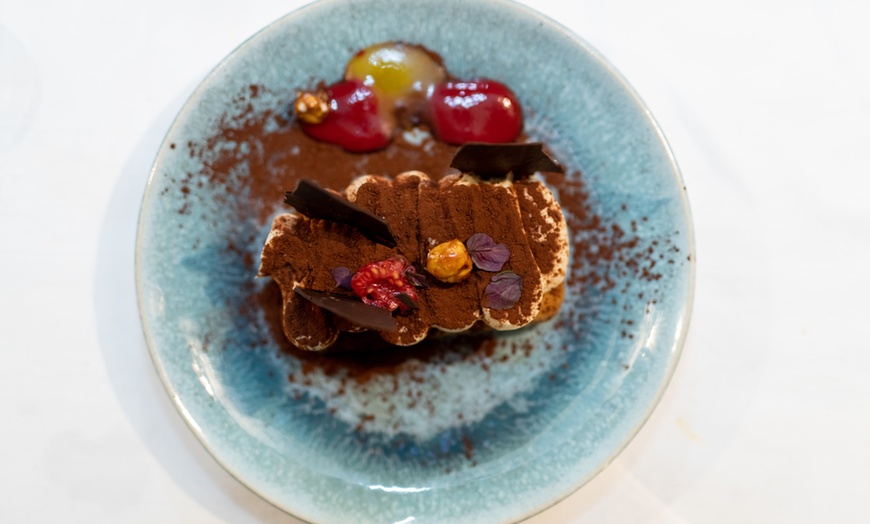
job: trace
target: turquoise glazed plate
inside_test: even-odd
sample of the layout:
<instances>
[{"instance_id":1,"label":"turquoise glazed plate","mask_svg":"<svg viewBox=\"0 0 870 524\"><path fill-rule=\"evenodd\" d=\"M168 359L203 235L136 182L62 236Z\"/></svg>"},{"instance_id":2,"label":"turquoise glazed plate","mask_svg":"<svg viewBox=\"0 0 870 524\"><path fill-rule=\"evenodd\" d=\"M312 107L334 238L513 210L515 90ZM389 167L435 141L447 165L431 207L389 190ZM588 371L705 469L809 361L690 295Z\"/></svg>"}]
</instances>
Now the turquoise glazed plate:
<instances>
[{"instance_id":1,"label":"turquoise glazed plate","mask_svg":"<svg viewBox=\"0 0 870 524\"><path fill-rule=\"evenodd\" d=\"M694 275L692 226L683 182L662 134L637 95L607 62L578 37L542 15L507 1L418 0L413 2L323 0L271 24L238 48L207 77L179 114L157 156L142 204L136 250L138 296L144 330L157 370L180 413L214 458L242 483L278 507L308 522L390 522L512 522L528 518L572 493L613 460L646 421L674 371L688 326ZM460 78L493 77L511 86L524 106L527 135L548 144L568 172L545 178L561 202L571 231L571 261L562 308L554 319L518 331L491 336L440 338L415 348L317 356L293 351L276 330L275 308L281 299L270 280L255 278L259 254L275 214L286 210L281 203L287 171L311 158L292 142L289 106L296 90L339 79L353 51L388 39L420 43L442 55L449 71ZM272 172L275 188L262 180Z\"/></svg>"}]
</instances>

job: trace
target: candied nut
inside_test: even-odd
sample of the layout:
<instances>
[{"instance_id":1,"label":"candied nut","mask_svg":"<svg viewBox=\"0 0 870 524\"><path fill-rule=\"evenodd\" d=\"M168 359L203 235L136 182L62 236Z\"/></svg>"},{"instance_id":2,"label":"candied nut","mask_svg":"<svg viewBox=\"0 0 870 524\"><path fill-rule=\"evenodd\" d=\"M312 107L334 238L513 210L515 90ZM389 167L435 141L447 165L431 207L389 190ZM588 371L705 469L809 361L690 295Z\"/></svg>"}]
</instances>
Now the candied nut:
<instances>
[{"instance_id":1,"label":"candied nut","mask_svg":"<svg viewBox=\"0 0 870 524\"><path fill-rule=\"evenodd\" d=\"M443 282L452 283L456 283L468 277L472 269L472 261L467 251L465 245L460 241L455 239L437 245L428 252L426 270L435 277Z\"/></svg>"},{"instance_id":2,"label":"candied nut","mask_svg":"<svg viewBox=\"0 0 870 524\"><path fill-rule=\"evenodd\" d=\"M301 92L298 96L294 104L294 110L297 117L304 122L311 124L320 124L325 118L329 111L329 106L324 94L317 94L309 92Z\"/></svg>"}]
</instances>

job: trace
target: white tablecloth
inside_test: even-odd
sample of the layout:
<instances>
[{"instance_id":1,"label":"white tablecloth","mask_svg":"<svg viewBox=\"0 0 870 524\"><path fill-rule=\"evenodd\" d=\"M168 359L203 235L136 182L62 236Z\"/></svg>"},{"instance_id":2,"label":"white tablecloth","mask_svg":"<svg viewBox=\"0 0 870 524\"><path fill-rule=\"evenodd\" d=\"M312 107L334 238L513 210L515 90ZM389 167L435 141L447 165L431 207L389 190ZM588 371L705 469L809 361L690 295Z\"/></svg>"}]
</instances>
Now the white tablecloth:
<instances>
[{"instance_id":1,"label":"white tablecloth","mask_svg":"<svg viewBox=\"0 0 870 524\"><path fill-rule=\"evenodd\" d=\"M602 52L632 83L663 127L685 176L696 225L697 285L693 319L685 353L663 400L636 439L602 474L560 504L529 520L533 523L673 523L870 522L870 450L870 305L870 58L870 3L854 1L619 2L528 0L528 4L568 26ZM0 522L116 523L121 522L296 522L240 485L206 453L175 411L152 366L139 324L133 277L133 247L138 210L150 164L176 112L208 71L248 36L304 2L268 0L244 3L218 0L127 2L0 1L0 431Z\"/></svg>"}]
</instances>

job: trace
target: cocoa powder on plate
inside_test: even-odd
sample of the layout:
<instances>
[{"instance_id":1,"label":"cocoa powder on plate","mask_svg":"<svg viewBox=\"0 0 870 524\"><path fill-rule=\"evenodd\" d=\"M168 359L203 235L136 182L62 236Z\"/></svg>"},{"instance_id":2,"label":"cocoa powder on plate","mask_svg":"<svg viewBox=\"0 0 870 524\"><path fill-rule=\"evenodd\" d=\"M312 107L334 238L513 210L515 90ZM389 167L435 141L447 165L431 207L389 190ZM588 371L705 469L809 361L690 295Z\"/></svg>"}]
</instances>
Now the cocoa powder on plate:
<instances>
[{"instance_id":1,"label":"cocoa powder on plate","mask_svg":"<svg viewBox=\"0 0 870 524\"><path fill-rule=\"evenodd\" d=\"M223 115L213 135L202 143L189 142L185 148L170 147L200 161L202 166L198 172L169 174L184 196L184 220L197 220L201 217L190 214L188 200L202 195L225 206L226 223L215 223L213 227L231 229L230 223L254 220L264 228L276 214L287 210L282 203L284 191L294 188L298 179L309 178L328 188L342 190L355 177L366 174L393 176L408 170L421 170L435 180L457 172L448 166L457 148L430 139L420 144L400 136L385 150L362 155L345 152L337 147L309 139L293 122L287 110L256 110L253 103L265 95L281 96L261 86L252 86L234 98L235 108ZM616 286L613 274L629 274L638 279L654 281L661 277L656 265L666 263L667 238L642 245L635 231L644 226L647 217L637 217L627 232L596 211L581 174L574 171L565 174L544 173L545 181L556 190L572 236L571 265L565 284L574 291L593 290L604 292ZM337 351L365 348L373 351L364 358L354 358L345 362L356 369L362 359L375 373L390 368L393 362L447 350L435 340L410 348L395 348L368 335L349 335L341 336L335 347ZM273 284L252 292L240 315L252 315L261 312L273 328L275 342L301 359L321 362L328 360L330 366L342 366L342 357L317 355L296 350L280 334L280 294ZM234 238L228 233L226 248L252 276L256 273L256 263L251 252L240 248L239 241L262 246L263 238ZM581 316L595 312L564 309L555 326L560 329L575 329ZM644 307L658 299L647 292L626 301L625 308ZM552 249L554 240L549 238L542 243L531 245L532 250ZM329 267L316 277L323 283L330 282ZM375 363L381 358L388 360L390 365L380 366Z\"/></svg>"}]
</instances>

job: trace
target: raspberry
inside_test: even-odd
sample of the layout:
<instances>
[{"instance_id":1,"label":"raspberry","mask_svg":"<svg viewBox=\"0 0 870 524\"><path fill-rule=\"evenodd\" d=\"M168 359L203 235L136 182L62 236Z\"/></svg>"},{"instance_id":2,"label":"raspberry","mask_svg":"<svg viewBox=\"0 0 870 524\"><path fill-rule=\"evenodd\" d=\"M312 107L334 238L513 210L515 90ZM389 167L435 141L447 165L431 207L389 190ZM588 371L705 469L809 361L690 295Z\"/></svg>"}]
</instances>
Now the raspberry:
<instances>
[{"instance_id":1,"label":"raspberry","mask_svg":"<svg viewBox=\"0 0 870 524\"><path fill-rule=\"evenodd\" d=\"M396 295L404 294L411 298L416 304L418 298L416 290L409 282L404 272L410 267L402 258L391 258L386 260L372 263L362 266L353 276L351 280L351 286L354 292L367 304L393 311L398 308L404 313L411 309Z\"/></svg>"}]
</instances>

